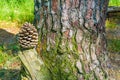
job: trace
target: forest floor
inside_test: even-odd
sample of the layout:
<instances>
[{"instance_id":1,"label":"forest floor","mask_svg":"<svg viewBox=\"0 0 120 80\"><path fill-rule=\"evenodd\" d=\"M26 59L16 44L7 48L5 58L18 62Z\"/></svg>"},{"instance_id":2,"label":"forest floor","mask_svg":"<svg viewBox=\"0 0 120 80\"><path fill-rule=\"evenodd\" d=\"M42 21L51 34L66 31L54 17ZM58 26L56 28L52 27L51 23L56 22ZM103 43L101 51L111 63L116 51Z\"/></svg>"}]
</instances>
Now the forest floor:
<instances>
[{"instance_id":1,"label":"forest floor","mask_svg":"<svg viewBox=\"0 0 120 80\"><path fill-rule=\"evenodd\" d=\"M17 24L19 23L7 22L1 21L0 24L0 80L22 80L18 77L20 77L21 61L20 63L18 56L16 55L18 50L16 39L16 36L19 31L19 26L21 26Z\"/></svg>"},{"instance_id":2,"label":"forest floor","mask_svg":"<svg viewBox=\"0 0 120 80\"><path fill-rule=\"evenodd\" d=\"M8 23L10 22L7 23L3 21L1 22L0 23L0 56L2 55L4 57L0 57L1 60L2 58L3 60L4 61L0 61L0 80L20 80L18 79L20 76L20 72L21 64L17 55L16 55L18 50L19 50L18 46L15 45L18 45L16 41L16 36L19 31L20 25L17 23L10 23L12 22ZM111 61L111 65L112 65L109 71L109 73L115 78L112 80L120 80L120 48L119 50L120 45L119 47L118 45L117 52L114 52L111 48L113 47L110 47L110 49L108 49L109 58ZM120 41L120 28L119 30L117 29L115 30L107 30L107 38L108 40L113 39L113 37L117 38L116 37L118 38L116 39ZM108 45L111 44L109 40L108 42ZM118 33L115 33L116 32Z\"/></svg>"},{"instance_id":3,"label":"forest floor","mask_svg":"<svg viewBox=\"0 0 120 80\"><path fill-rule=\"evenodd\" d=\"M113 79L111 80L120 80L120 28L115 28L117 29L108 29L106 30L107 40L108 44L107 42L108 46L108 56L110 60L111 64L110 62L111 68L109 70L110 77L111 75Z\"/></svg>"}]
</instances>

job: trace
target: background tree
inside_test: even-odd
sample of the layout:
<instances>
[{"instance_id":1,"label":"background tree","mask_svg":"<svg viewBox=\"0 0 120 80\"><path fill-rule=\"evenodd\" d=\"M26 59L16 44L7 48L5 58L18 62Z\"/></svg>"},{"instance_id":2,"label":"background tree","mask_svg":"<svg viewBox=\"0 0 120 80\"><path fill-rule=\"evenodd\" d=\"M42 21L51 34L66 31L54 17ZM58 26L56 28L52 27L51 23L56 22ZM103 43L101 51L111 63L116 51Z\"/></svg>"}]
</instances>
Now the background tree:
<instances>
[{"instance_id":1,"label":"background tree","mask_svg":"<svg viewBox=\"0 0 120 80\"><path fill-rule=\"evenodd\" d=\"M85 79L92 80L103 80L108 78L107 71L107 65L106 67L107 61L106 43L105 30L105 25L106 13L108 4L108 0L34 0L35 4L35 18L34 23L36 26L38 30L39 36L39 43L37 47L37 53L38 51L40 57L43 62L45 67L47 68L46 73L48 73L47 78L40 79L43 80L87 80Z\"/></svg>"}]
</instances>

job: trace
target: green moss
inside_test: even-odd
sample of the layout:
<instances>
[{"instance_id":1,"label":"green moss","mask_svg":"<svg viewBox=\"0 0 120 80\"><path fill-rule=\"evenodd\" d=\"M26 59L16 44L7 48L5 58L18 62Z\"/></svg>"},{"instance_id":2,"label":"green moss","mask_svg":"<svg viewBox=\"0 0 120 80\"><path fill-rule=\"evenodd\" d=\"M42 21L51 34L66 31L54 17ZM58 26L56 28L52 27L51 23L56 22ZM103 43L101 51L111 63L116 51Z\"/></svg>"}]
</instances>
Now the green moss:
<instances>
[{"instance_id":1,"label":"green moss","mask_svg":"<svg viewBox=\"0 0 120 80\"><path fill-rule=\"evenodd\" d=\"M56 44L53 46L51 46L50 51L48 51L45 49L42 50L42 54L43 60L44 61L46 66L47 66L48 70L50 71L52 80L77 80L77 78L75 74L72 73L76 72L77 72L77 71L75 67L75 62L76 64L75 59L76 59L72 52L70 54L70 51L67 52L67 48L61 49L62 45L61 47L59 46L60 42L60 40L58 36L57 36L55 40ZM65 46L69 45L68 44L67 42ZM69 59L69 56L71 56L71 59Z\"/></svg>"}]
</instances>

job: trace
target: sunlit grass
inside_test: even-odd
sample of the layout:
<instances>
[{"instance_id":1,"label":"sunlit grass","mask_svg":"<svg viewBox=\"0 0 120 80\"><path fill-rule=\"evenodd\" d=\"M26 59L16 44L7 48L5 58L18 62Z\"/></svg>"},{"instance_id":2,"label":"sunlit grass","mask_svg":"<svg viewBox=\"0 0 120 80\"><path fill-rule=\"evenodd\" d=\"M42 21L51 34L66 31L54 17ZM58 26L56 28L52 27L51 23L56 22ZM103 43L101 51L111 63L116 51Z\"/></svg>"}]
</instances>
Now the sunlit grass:
<instances>
[{"instance_id":1,"label":"sunlit grass","mask_svg":"<svg viewBox=\"0 0 120 80\"><path fill-rule=\"evenodd\" d=\"M0 51L0 65L5 63L5 62L11 58L11 56L1 50Z\"/></svg>"},{"instance_id":2,"label":"sunlit grass","mask_svg":"<svg viewBox=\"0 0 120 80\"><path fill-rule=\"evenodd\" d=\"M111 22L108 20L106 20L106 28L109 29L115 29L116 27L116 26L115 22Z\"/></svg>"},{"instance_id":3,"label":"sunlit grass","mask_svg":"<svg viewBox=\"0 0 120 80\"><path fill-rule=\"evenodd\" d=\"M34 11L34 0L0 0L0 20L9 21L14 21L12 22L16 21L22 23L26 21L32 22L33 21L34 13L33 15Z\"/></svg>"},{"instance_id":4,"label":"sunlit grass","mask_svg":"<svg viewBox=\"0 0 120 80\"><path fill-rule=\"evenodd\" d=\"M0 0L0 20L11 21L17 21L22 23L26 21L31 22L33 21L34 16L33 12L34 14L34 0ZM110 6L120 6L120 0L110 0L109 5Z\"/></svg>"},{"instance_id":5,"label":"sunlit grass","mask_svg":"<svg viewBox=\"0 0 120 80\"><path fill-rule=\"evenodd\" d=\"M120 6L120 0L109 0L109 6Z\"/></svg>"}]
</instances>

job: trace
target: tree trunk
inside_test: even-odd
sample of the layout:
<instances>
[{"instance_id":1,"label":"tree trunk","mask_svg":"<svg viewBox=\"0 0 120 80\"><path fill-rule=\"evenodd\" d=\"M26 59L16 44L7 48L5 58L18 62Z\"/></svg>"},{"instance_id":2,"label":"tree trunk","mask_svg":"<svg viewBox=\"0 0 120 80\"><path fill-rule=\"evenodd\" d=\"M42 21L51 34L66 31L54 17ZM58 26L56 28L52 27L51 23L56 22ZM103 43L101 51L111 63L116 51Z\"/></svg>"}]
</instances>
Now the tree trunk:
<instances>
[{"instance_id":1,"label":"tree trunk","mask_svg":"<svg viewBox=\"0 0 120 80\"><path fill-rule=\"evenodd\" d=\"M107 65L106 66L107 60L106 46L105 27L105 22L106 14L107 10L108 0L34 0L35 2L35 18L34 23L36 26L38 30L39 34L39 43L37 47L37 51L42 59L45 65L49 71L51 78L51 80L103 80L108 79L107 68L106 69Z\"/></svg>"}]
</instances>

